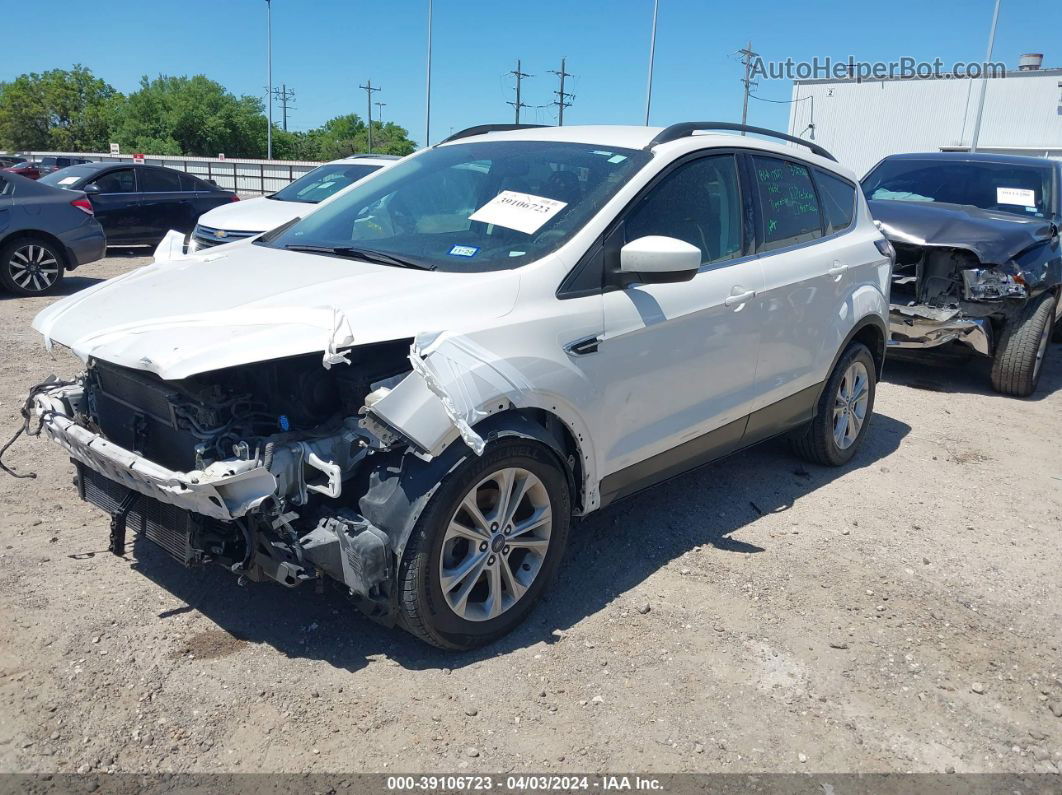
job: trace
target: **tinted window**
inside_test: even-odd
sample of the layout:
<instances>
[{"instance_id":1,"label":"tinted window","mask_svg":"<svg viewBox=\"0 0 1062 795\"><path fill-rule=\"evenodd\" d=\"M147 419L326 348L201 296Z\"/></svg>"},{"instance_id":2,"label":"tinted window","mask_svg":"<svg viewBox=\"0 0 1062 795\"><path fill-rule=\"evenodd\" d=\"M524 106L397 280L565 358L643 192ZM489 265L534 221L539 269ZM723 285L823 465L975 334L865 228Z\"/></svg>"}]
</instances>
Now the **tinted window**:
<instances>
[{"instance_id":1,"label":"tinted window","mask_svg":"<svg viewBox=\"0 0 1062 795\"><path fill-rule=\"evenodd\" d=\"M815 176L819 191L827 224L827 234L847 229L854 219L856 190L853 185L837 177L816 169Z\"/></svg>"},{"instance_id":2,"label":"tinted window","mask_svg":"<svg viewBox=\"0 0 1062 795\"><path fill-rule=\"evenodd\" d=\"M145 168L139 170L140 192L177 192L182 190L179 172L158 168Z\"/></svg>"},{"instance_id":3,"label":"tinted window","mask_svg":"<svg viewBox=\"0 0 1062 795\"><path fill-rule=\"evenodd\" d=\"M760 251L772 250L822 237L822 222L817 198L807 167L787 160L769 157L752 157L760 211Z\"/></svg>"},{"instance_id":4,"label":"tinted window","mask_svg":"<svg viewBox=\"0 0 1062 795\"><path fill-rule=\"evenodd\" d=\"M650 157L647 152L566 142L498 140L452 144L422 151L363 181L269 240L268 246L325 249L324 255L358 257L351 249L367 249L442 270L475 271L515 268L542 257L567 242Z\"/></svg>"},{"instance_id":5,"label":"tinted window","mask_svg":"<svg viewBox=\"0 0 1062 795\"><path fill-rule=\"evenodd\" d=\"M317 203L379 169L381 166L361 164L356 165L336 164L329 164L310 171L270 197L275 200Z\"/></svg>"},{"instance_id":6,"label":"tinted window","mask_svg":"<svg viewBox=\"0 0 1062 795\"><path fill-rule=\"evenodd\" d=\"M627 242L649 235L660 235L679 239L698 247L702 253L702 264L741 256L742 248L741 203L736 161L734 155L700 158L681 166L665 177L642 198L625 221L625 235Z\"/></svg>"},{"instance_id":7,"label":"tinted window","mask_svg":"<svg viewBox=\"0 0 1062 795\"><path fill-rule=\"evenodd\" d=\"M136 184L133 169L121 169L107 172L88 184L94 185L98 188L100 193L128 193L136 191Z\"/></svg>"},{"instance_id":8,"label":"tinted window","mask_svg":"<svg viewBox=\"0 0 1062 795\"><path fill-rule=\"evenodd\" d=\"M884 160L862 180L862 187L867 199L936 202L972 205L979 208L1043 217L1057 212L1052 201L1051 167L948 159L897 158Z\"/></svg>"}]
</instances>

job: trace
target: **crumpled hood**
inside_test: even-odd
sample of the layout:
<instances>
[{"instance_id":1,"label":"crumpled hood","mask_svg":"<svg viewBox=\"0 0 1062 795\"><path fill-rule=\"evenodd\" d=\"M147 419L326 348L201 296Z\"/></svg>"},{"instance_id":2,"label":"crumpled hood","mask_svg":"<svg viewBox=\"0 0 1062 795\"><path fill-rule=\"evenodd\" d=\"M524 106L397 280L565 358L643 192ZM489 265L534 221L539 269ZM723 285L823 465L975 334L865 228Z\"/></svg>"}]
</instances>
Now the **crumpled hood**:
<instances>
[{"instance_id":1,"label":"crumpled hood","mask_svg":"<svg viewBox=\"0 0 1062 795\"><path fill-rule=\"evenodd\" d=\"M924 246L939 246L969 250L984 264L1003 265L1036 243L1051 239L1054 227L1051 221L1040 218L1026 218L1010 213L983 210L972 206L930 202L883 200L870 200L869 205L873 218L881 223L883 233L891 242Z\"/></svg>"},{"instance_id":2,"label":"crumpled hood","mask_svg":"<svg viewBox=\"0 0 1062 795\"><path fill-rule=\"evenodd\" d=\"M208 227L236 231L264 232L275 228L297 217L303 216L315 209L319 205L304 203L274 200L264 197L258 197L219 206L200 216L197 223Z\"/></svg>"},{"instance_id":3,"label":"crumpled hood","mask_svg":"<svg viewBox=\"0 0 1062 795\"><path fill-rule=\"evenodd\" d=\"M411 337L422 331L468 328L511 311L520 287L517 270L488 273L442 273L392 267L315 254L281 251L247 242L233 244L226 249L145 266L62 299L38 314L32 323L50 345L53 340L72 349L84 361L93 356L116 364L154 372L169 381L234 365L320 351L326 365L342 360L341 349L361 344Z\"/></svg>"}]
</instances>

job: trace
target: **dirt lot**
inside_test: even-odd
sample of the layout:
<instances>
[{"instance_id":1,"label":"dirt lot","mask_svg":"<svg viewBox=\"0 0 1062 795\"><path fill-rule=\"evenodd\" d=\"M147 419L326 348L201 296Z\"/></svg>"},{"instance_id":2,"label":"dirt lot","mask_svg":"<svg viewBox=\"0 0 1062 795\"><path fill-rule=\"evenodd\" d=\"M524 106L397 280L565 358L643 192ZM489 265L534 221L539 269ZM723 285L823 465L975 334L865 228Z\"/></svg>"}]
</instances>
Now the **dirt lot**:
<instances>
[{"instance_id":1,"label":"dirt lot","mask_svg":"<svg viewBox=\"0 0 1062 795\"><path fill-rule=\"evenodd\" d=\"M851 466L838 470L804 467L779 443L768 443L615 506L577 525L559 586L520 631L493 647L471 654L442 653L360 617L338 592L238 584L219 567L185 571L146 541L138 541L123 560L106 553L107 518L75 496L69 463L56 446L21 439L4 459L37 480L0 479L0 770L7 771L802 771L1055 771L1062 768L1062 442L1062 346L1055 345L1037 398L1021 401L990 394L983 363L889 363L866 444ZM6 349L0 365L0 423L13 433L24 389L51 372L71 373L71 361L46 354L28 323L49 300L0 297L0 324ZM90 265L67 281L66 293L147 261L125 255Z\"/></svg>"}]
</instances>

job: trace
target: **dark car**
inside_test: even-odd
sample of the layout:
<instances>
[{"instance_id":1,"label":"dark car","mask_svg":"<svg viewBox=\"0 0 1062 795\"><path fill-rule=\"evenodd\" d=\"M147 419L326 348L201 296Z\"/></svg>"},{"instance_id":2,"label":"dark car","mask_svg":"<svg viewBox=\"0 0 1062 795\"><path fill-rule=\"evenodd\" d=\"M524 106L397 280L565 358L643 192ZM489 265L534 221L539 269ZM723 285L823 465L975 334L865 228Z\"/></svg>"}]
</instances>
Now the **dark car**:
<instances>
[{"instance_id":1,"label":"dark car","mask_svg":"<svg viewBox=\"0 0 1062 795\"><path fill-rule=\"evenodd\" d=\"M39 295L54 289L63 279L65 272L104 256L106 240L103 230L94 217L92 205L84 193L64 191L14 174L0 174L0 284L10 292L20 295Z\"/></svg>"},{"instance_id":2,"label":"dark car","mask_svg":"<svg viewBox=\"0 0 1062 795\"><path fill-rule=\"evenodd\" d=\"M192 231L200 215L218 206L239 200L236 194L194 176L165 167L125 163L103 162L71 166L41 178L42 183L60 188L86 192L93 206L97 217L107 235L107 245L157 245L171 228L187 234Z\"/></svg>"},{"instance_id":3,"label":"dark car","mask_svg":"<svg viewBox=\"0 0 1062 795\"><path fill-rule=\"evenodd\" d=\"M20 155L15 155L5 154L0 156L0 170L9 168L25 161L27 157Z\"/></svg>"},{"instance_id":4,"label":"dark car","mask_svg":"<svg viewBox=\"0 0 1062 795\"><path fill-rule=\"evenodd\" d=\"M886 156L861 181L872 214L897 252L892 285L890 322L893 345L900 348L928 348L958 342L992 359L991 380L997 392L1024 397L1036 390L1049 340L1061 338L1062 249L1059 236L1062 216L1062 162L1033 157L961 153L929 153Z\"/></svg>"}]
</instances>

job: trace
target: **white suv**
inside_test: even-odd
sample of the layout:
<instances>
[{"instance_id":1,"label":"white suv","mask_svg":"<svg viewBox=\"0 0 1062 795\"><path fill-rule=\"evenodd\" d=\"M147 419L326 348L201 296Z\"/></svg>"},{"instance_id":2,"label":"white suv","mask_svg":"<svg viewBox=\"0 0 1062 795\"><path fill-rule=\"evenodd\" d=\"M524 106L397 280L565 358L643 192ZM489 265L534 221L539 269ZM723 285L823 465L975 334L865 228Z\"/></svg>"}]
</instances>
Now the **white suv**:
<instances>
[{"instance_id":1,"label":"white suv","mask_svg":"<svg viewBox=\"0 0 1062 795\"><path fill-rule=\"evenodd\" d=\"M34 327L87 362L87 372L70 381L37 387L30 396L44 431L72 454L81 496L112 513L111 550L123 553L127 527L162 545L186 565L214 560L249 579L294 584L326 577L342 583L366 613L445 648L469 648L491 641L520 623L559 567L572 518L768 437L790 433L798 453L817 463L840 466L852 457L866 432L886 345L892 249L874 226L854 176L813 143L753 128L801 147L730 135L696 133L735 125L691 123L667 127L474 128L396 164L293 225L251 240L142 268L59 301L36 317Z\"/></svg>"},{"instance_id":2,"label":"white suv","mask_svg":"<svg viewBox=\"0 0 1062 795\"><path fill-rule=\"evenodd\" d=\"M232 242L259 234L306 214L307 204L315 205L399 159L390 155L353 155L346 158L329 162L310 171L275 193L220 206L200 216L188 242L188 252Z\"/></svg>"}]
</instances>

